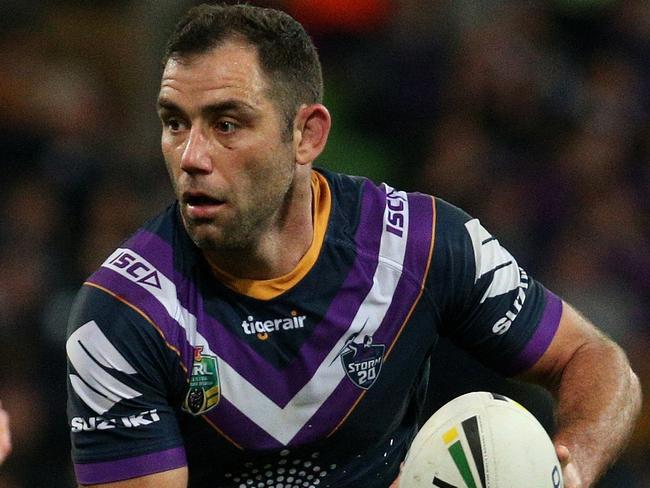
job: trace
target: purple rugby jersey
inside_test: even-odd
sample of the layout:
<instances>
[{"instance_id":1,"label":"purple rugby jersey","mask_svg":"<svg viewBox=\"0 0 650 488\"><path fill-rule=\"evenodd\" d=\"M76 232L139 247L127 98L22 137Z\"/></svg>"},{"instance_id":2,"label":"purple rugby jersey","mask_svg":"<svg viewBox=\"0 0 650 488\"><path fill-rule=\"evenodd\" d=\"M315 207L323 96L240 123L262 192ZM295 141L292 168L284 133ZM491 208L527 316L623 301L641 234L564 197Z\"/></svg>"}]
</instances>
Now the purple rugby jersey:
<instances>
[{"instance_id":1,"label":"purple rugby jersey","mask_svg":"<svg viewBox=\"0 0 650 488\"><path fill-rule=\"evenodd\" d=\"M552 341L561 313L561 302L518 267L514 258L476 221L448 203L427 195L402 192L370 181L318 170L318 183L327 187L329 216L318 257L301 279L275 297L243 295L219 282L184 230L174 204L117 248L83 286L70 319L68 344L69 415L75 468L79 483L91 484L132 478L188 465L192 487L311 486L386 488L396 476L416 427L428 378L424 371L439 336L445 335L502 374L515 374L533 365Z\"/></svg>"}]
</instances>

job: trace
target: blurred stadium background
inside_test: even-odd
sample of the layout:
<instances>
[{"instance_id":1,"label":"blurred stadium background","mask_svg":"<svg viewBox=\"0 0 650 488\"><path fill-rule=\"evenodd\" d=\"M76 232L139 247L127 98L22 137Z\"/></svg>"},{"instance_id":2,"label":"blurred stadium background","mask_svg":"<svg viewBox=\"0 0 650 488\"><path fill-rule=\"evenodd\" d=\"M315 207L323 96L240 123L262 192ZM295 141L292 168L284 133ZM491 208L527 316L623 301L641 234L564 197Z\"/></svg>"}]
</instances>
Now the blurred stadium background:
<instances>
[{"instance_id":1,"label":"blurred stadium background","mask_svg":"<svg viewBox=\"0 0 650 488\"><path fill-rule=\"evenodd\" d=\"M287 9L304 23L317 42L324 64L327 98L335 122L331 141L319 164L414 190L430 192L456 203L483 221L531 274L572 302L624 346L646 389L650 391L650 246L650 3L646 0L279 0L253 3ZM34 0L1 0L0 5L0 193L0 397L13 418L14 453L0 471L0 488L73 487L65 412L64 342L67 312L79 284L125 236L172 198L158 147L159 129L154 107L161 67L162 45L176 19L192 2L169 0L38 1ZM650 407L648 403L629 449L599 487L650 487Z\"/></svg>"}]
</instances>

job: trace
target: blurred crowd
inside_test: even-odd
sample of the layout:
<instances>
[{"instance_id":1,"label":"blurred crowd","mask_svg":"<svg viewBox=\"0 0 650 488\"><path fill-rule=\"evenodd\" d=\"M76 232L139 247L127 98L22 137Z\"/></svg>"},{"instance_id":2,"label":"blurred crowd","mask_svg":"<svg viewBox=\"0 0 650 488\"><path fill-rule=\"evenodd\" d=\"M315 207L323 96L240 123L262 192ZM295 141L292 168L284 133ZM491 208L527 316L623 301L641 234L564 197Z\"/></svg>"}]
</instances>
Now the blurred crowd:
<instances>
[{"instance_id":1,"label":"blurred crowd","mask_svg":"<svg viewBox=\"0 0 650 488\"><path fill-rule=\"evenodd\" d=\"M646 0L278 0L254 3L286 9L303 22L316 41L324 65L326 101L335 121L329 147L317 164L337 170L363 175L407 189L432 193L458 205L483 222L531 274L579 308L626 349L646 391L650 391L650 199L650 3ZM65 328L71 301L82 282L120 241L172 199L158 144L159 133L155 104L163 43L176 19L192 2L165 0L58 1L3 0L0 5L0 158L3 168L0 184L0 397L12 418L14 452L0 470L0 488L73 487L65 409ZM650 407L647 403L629 448L600 487L650 488Z\"/></svg>"}]
</instances>

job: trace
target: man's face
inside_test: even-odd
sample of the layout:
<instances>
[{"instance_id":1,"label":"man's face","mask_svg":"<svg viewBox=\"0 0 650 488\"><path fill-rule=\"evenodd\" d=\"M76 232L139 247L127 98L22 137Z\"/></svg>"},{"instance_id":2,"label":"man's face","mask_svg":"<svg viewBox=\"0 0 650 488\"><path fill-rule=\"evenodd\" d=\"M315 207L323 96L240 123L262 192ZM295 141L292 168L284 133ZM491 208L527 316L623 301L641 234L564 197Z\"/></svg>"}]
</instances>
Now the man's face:
<instances>
[{"instance_id":1,"label":"man's face","mask_svg":"<svg viewBox=\"0 0 650 488\"><path fill-rule=\"evenodd\" d=\"M277 103L270 99L268 81L259 64L256 49L240 41L227 41L207 53L178 60L170 59L164 68L158 102L158 110L162 125L161 147L176 195L179 200L183 222L190 236L199 247L209 251L245 249L253 245L282 218L282 213L293 182L295 163L292 142L282 141L286 124Z\"/></svg>"}]
</instances>

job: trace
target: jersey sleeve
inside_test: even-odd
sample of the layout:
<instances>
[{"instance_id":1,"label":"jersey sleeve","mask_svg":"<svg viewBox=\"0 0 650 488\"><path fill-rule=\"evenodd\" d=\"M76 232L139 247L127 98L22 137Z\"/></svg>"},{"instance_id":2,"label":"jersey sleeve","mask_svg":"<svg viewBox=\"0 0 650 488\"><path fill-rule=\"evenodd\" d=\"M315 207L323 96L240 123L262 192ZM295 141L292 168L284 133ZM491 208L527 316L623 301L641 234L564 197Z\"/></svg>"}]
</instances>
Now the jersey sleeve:
<instances>
[{"instance_id":1,"label":"jersey sleeve","mask_svg":"<svg viewBox=\"0 0 650 488\"><path fill-rule=\"evenodd\" d=\"M481 223L453 205L437 199L436 241L429 280L429 285L439 312L440 332L492 369L509 376L525 371L537 361L548 347L558 327L562 309L562 301L529 275L518 264L516 260Z\"/></svg>"},{"instance_id":2,"label":"jersey sleeve","mask_svg":"<svg viewBox=\"0 0 650 488\"><path fill-rule=\"evenodd\" d=\"M167 345L154 326L136 309L124 303L107 291L86 284L79 293L70 317L66 347L68 362L68 417L71 435L72 455L77 481L82 484L97 484L133 478L180 467L187 463L177 419L176 399L178 387L184 380L178 357Z\"/></svg>"}]
</instances>

